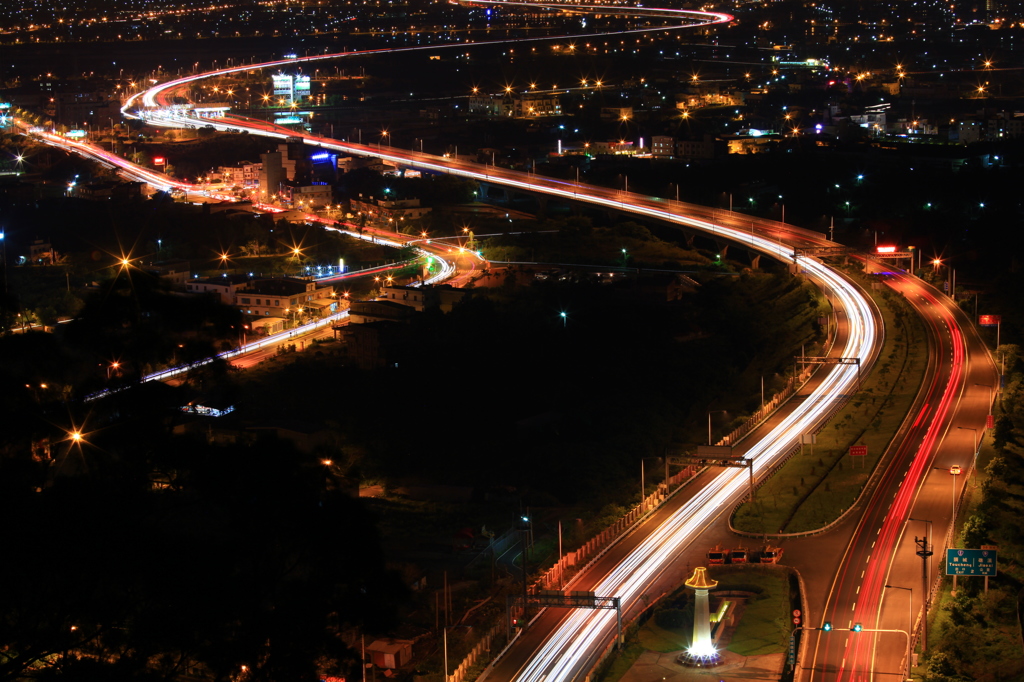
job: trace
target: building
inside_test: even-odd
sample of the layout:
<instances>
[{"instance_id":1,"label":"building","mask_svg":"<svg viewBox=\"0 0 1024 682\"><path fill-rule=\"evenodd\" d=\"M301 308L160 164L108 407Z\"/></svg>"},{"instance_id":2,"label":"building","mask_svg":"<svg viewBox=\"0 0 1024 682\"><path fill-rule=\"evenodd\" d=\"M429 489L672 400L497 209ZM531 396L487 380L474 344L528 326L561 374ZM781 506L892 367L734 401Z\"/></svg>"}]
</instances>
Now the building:
<instances>
[{"instance_id":1,"label":"building","mask_svg":"<svg viewBox=\"0 0 1024 682\"><path fill-rule=\"evenodd\" d=\"M605 155L630 155L635 154L635 146L632 141L624 140L608 140L606 141L596 141L589 144L585 151L594 156Z\"/></svg>"},{"instance_id":2,"label":"building","mask_svg":"<svg viewBox=\"0 0 1024 682\"><path fill-rule=\"evenodd\" d=\"M271 200L280 194L282 182L295 180L300 165L307 166L309 161L305 158L304 143L301 138L288 138L284 143L278 144L278 151L261 154L261 163L258 172L258 189L262 199Z\"/></svg>"},{"instance_id":3,"label":"building","mask_svg":"<svg viewBox=\"0 0 1024 682\"><path fill-rule=\"evenodd\" d=\"M191 273L189 261L179 260L152 263L144 269L145 271L155 276L163 278L176 286L186 287Z\"/></svg>"},{"instance_id":4,"label":"building","mask_svg":"<svg viewBox=\"0 0 1024 682\"><path fill-rule=\"evenodd\" d=\"M513 116L517 118L529 118L547 116L562 116L562 110L560 104L560 100L557 96L549 95L528 95L514 99L513 104Z\"/></svg>"},{"instance_id":5,"label":"building","mask_svg":"<svg viewBox=\"0 0 1024 682\"><path fill-rule=\"evenodd\" d=\"M706 160L715 158L718 154L720 150L724 153L726 146L717 142L712 135L709 134L704 136L701 140L678 140L676 146L676 157L689 160Z\"/></svg>"},{"instance_id":6,"label":"building","mask_svg":"<svg viewBox=\"0 0 1024 682\"><path fill-rule=\"evenodd\" d=\"M261 160L258 186L260 197L263 201L270 201L275 199L282 183L285 179L285 175L280 151L261 154Z\"/></svg>"},{"instance_id":7,"label":"building","mask_svg":"<svg viewBox=\"0 0 1024 682\"><path fill-rule=\"evenodd\" d=\"M98 181L84 184L76 184L71 191L74 196L92 201L125 200L141 198L143 183L134 181Z\"/></svg>"},{"instance_id":8,"label":"building","mask_svg":"<svg viewBox=\"0 0 1024 682\"><path fill-rule=\"evenodd\" d=\"M42 240L35 240L30 247L30 253L29 262L34 265L52 265L58 261L58 254L53 248L51 244Z\"/></svg>"},{"instance_id":9,"label":"building","mask_svg":"<svg viewBox=\"0 0 1024 682\"><path fill-rule=\"evenodd\" d=\"M365 648L370 655L372 663L379 668L388 669L397 669L412 660L412 640L404 640L390 639L388 640L375 640Z\"/></svg>"},{"instance_id":10,"label":"building","mask_svg":"<svg viewBox=\"0 0 1024 682\"><path fill-rule=\"evenodd\" d=\"M653 136L651 139L651 153L654 158L669 159L674 158L676 154L676 139L671 136Z\"/></svg>"},{"instance_id":11,"label":"building","mask_svg":"<svg viewBox=\"0 0 1024 682\"><path fill-rule=\"evenodd\" d=\"M416 312L414 308L395 301L386 300L376 300L372 301L353 301L349 316L350 324L363 324L383 321L404 323L409 321Z\"/></svg>"},{"instance_id":12,"label":"building","mask_svg":"<svg viewBox=\"0 0 1024 682\"><path fill-rule=\"evenodd\" d=\"M294 207L300 207L307 209L329 205L333 200L333 189L328 183L322 182L307 184L302 184L292 181L285 181L280 184L279 200Z\"/></svg>"},{"instance_id":13,"label":"building","mask_svg":"<svg viewBox=\"0 0 1024 682\"><path fill-rule=\"evenodd\" d=\"M248 288L252 282L246 274L226 274L217 277L189 279L186 283L186 291L190 293L216 295L223 304L234 305L237 293Z\"/></svg>"},{"instance_id":14,"label":"building","mask_svg":"<svg viewBox=\"0 0 1024 682\"><path fill-rule=\"evenodd\" d=\"M417 311L424 311L426 304L425 289L421 287L403 286L396 286L382 286L380 294L377 298L378 301L386 301L398 303L412 308Z\"/></svg>"},{"instance_id":15,"label":"building","mask_svg":"<svg viewBox=\"0 0 1024 682\"><path fill-rule=\"evenodd\" d=\"M253 319L250 325L252 332L252 336L261 337L270 336L284 330L287 320L283 318L271 317L262 317L264 318Z\"/></svg>"},{"instance_id":16,"label":"building","mask_svg":"<svg viewBox=\"0 0 1024 682\"><path fill-rule=\"evenodd\" d=\"M996 141L1004 139L1016 139L1024 137L1024 114L1017 112L1011 113L1003 111L997 113L986 121L986 126L987 130L986 135L987 139L991 141Z\"/></svg>"},{"instance_id":17,"label":"building","mask_svg":"<svg viewBox=\"0 0 1024 682\"><path fill-rule=\"evenodd\" d=\"M256 188L260 186L260 178L262 171L262 163L243 162L237 166L228 167L224 166L220 167L218 171L223 183L231 187L248 188Z\"/></svg>"},{"instance_id":18,"label":"building","mask_svg":"<svg viewBox=\"0 0 1024 682\"><path fill-rule=\"evenodd\" d=\"M632 107L601 107L600 112L600 118L605 119L628 120L634 118L634 111Z\"/></svg>"},{"instance_id":19,"label":"building","mask_svg":"<svg viewBox=\"0 0 1024 682\"><path fill-rule=\"evenodd\" d=\"M385 199L377 200L372 196L366 202L360 194L360 199L350 201L350 207L349 212L355 215L361 214L367 216L367 219L383 223L400 223L404 221L419 219L431 212L431 208L420 206L420 199L389 200Z\"/></svg>"},{"instance_id":20,"label":"building","mask_svg":"<svg viewBox=\"0 0 1024 682\"><path fill-rule=\"evenodd\" d=\"M277 278L251 280L246 288L237 292L232 302L242 312L255 318L274 317L296 320L312 317L322 317L336 312L340 306L332 285L322 285L316 282L292 278Z\"/></svg>"}]
</instances>

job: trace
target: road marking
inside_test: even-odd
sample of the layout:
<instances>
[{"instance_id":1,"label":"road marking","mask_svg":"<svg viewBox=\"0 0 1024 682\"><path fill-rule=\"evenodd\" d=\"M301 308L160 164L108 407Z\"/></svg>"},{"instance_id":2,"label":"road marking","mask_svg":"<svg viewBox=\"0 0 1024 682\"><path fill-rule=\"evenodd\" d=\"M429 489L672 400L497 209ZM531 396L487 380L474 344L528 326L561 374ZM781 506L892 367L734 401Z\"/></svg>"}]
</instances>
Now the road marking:
<instances>
[{"instance_id":1,"label":"road marking","mask_svg":"<svg viewBox=\"0 0 1024 682\"><path fill-rule=\"evenodd\" d=\"M873 542L871 546L872 550L873 549L877 541L878 540L874 541Z\"/></svg>"},{"instance_id":2,"label":"road marking","mask_svg":"<svg viewBox=\"0 0 1024 682\"><path fill-rule=\"evenodd\" d=\"M870 562L870 558L871 558L869 554L866 560L866 563L869 563Z\"/></svg>"},{"instance_id":3,"label":"road marking","mask_svg":"<svg viewBox=\"0 0 1024 682\"><path fill-rule=\"evenodd\" d=\"M856 607L856 603L855 601L851 608L851 611L855 611Z\"/></svg>"},{"instance_id":4,"label":"road marking","mask_svg":"<svg viewBox=\"0 0 1024 682\"><path fill-rule=\"evenodd\" d=\"M865 574L866 570L862 570L862 573L860 577L863 578Z\"/></svg>"},{"instance_id":5,"label":"road marking","mask_svg":"<svg viewBox=\"0 0 1024 682\"><path fill-rule=\"evenodd\" d=\"M861 588L861 587L859 584L856 591L857 596L858 594L859 596L859 592Z\"/></svg>"}]
</instances>

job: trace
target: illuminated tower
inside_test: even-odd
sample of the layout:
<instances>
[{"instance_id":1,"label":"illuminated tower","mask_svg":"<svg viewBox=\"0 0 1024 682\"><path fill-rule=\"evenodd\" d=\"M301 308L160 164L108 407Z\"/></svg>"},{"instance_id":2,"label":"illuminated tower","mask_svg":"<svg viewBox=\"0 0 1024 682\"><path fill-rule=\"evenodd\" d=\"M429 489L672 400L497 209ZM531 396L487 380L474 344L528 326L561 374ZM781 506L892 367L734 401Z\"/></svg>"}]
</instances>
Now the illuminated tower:
<instances>
[{"instance_id":1,"label":"illuminated tower","mask_svg":"<svg viewBox=\"0 0 1024 682\"><path fill-rule=\"evenodd\" d=\"M692 642L686 653L685 663L695 666L713 666L721 661L721 657L715 647L711 637L710 620L710 612L708 596L710 590L715 588L718 582L708 578L706 567L696 567L692 576L685 582L685 586L694 590L695 598L695 607Z\"/></svg>"}]
</instances>

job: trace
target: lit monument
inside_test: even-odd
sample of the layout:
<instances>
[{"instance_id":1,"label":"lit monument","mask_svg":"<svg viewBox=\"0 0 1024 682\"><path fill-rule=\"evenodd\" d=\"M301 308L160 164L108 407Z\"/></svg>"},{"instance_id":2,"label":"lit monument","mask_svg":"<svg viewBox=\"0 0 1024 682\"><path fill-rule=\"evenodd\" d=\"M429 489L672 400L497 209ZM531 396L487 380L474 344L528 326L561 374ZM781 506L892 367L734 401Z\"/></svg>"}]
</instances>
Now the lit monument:
<instances>
[{"instance_id":1,"label":"lit monument","mask_svg":"<svg viewBox=\"0 0 1024 682\"><path fill-rule=\"evenodd\" d=\"M715 666L721 662L722 658L712 642L710 623L709 591L717 586L718 582L707 577L706 567L696 567L692 576L685 582L685 586L694 590L695 596L694 600L695 606L692 643L685 653L685 657L681 657L685 664L697 667Z\"/></svg>"}]
</instances>

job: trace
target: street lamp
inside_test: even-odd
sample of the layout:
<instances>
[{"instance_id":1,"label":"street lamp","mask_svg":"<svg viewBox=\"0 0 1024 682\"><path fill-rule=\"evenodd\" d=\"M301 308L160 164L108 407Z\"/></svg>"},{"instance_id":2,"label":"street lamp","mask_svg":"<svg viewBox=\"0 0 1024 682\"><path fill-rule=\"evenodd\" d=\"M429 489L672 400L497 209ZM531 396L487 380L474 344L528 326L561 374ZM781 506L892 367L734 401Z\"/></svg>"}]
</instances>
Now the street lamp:
<instances>
[{"instance_id":1,"label":"street lamp","mask_svg":"<svg viewBox=\"0 0 1024 682\"><path fill-rule=\"evenodd\" d=\"M957 426L958 430L969 430L974 432L974 456L976 459L978 452L979 448L978 435L978 429L969 427Z\"/></svg>"},{"instance_id":2,"label":"street lamp","mask_svg":"<svg viewBox=\"0 0 1024 682\"><path fill-rule=\"evenodd\" d=\"M956 477L962 473L962 467L959 465L953 465L947 468L937 466L932 468L939 470L946 471L952 476L952 512L951 523L955 523L956 501Z\"/></svg>"},{"instance_id":3,"label":"street lamp","mask_svg":"<svg viewBox=\"0 0 1024 682\"><path fill-rule=\"evenodd\" d=\"M989 389L988 410L990 414L993 402L992 398L993 386L985 384L975 383L974 386L984 387Z\"/></svg>"},{"instance_id":4,"label":"street lamp","mask_svg":"<svg viewBox=\"0 0 1024 682\"><path fill-rule=\"evenodd\" d=\"M907 633L913 633L913 588L911 588L885 584L884 588L904 590L909 591L908 616L908 626ZM907 663L906 661L907 668L906 679L911 680L911 662L908 650Z\"/></svg>"},{"instance_id":5,"label":"street lamp","mask_svg":"<svg viewBox=\"0 0 1024 682\"><path fill-rule=\"evenodd\" d=\"M115 361L108 365L107 370L107 379L109 380L111 376L111 370L118 370L120 366L120 363Z\"/></svg>"},{"instance_id":6,"label":"street lamp","mask_svg":"<svg viewBox=\"0 0 1024 682\"><path fill-rule=\"evenodd\" d=\"M567 328L567 313L563 311L561 313L560 311L560 316L563 321L563 328Z\"/></svg>"},{"instance_id":7,"label":"street lamp","mask_svg":"<svg viewBox=\"0 0 1024 682\"><path fill-rule=\"evenodd\" d=\"M713 445L712 438L712 425L711 414L722 413L728 414L728 410L718 410L708 411L707 415L708 419L708 446Z\"/></svg>"}]
</instances>

